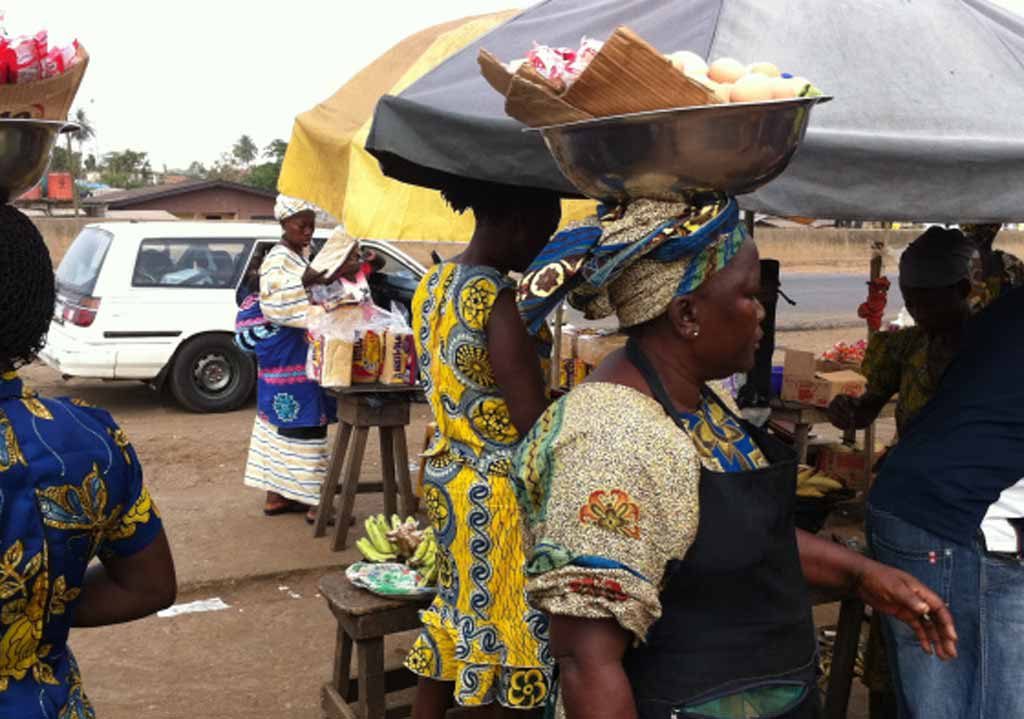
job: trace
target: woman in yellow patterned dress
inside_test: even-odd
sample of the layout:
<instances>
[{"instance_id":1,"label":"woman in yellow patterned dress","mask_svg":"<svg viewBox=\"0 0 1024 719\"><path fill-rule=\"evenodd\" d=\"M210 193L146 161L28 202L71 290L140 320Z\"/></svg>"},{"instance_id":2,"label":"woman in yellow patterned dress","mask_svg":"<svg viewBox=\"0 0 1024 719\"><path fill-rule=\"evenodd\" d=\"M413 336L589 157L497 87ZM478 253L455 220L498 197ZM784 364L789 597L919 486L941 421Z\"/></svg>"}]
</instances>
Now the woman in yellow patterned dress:
<instances>
[{"instance_id":1,"label":"woman in yellow patterned dress","mask_svg":"<svg viewBox=\"0 0 1024 719\"><path fill-rule=\"evenodd\" d=\"M559 200L548 193L458 181L442 192L455 212L473 209L477 227L465 253L428 271L413 300L413 321L422 379L439 430L425 458L425 503L439 543L439 595L422 616L424 628L405 664L420 677L413 715L415 719L439 719L453 702L466 707L492 705L501 714L508 710L529 710L544 706L550 681L546 642L546 618L526 605L519 513L508 475L515 446L548 404L536 347L519 318L510 272L522 272L556 229L560 215Z\"/></svg>"}]
</instances>

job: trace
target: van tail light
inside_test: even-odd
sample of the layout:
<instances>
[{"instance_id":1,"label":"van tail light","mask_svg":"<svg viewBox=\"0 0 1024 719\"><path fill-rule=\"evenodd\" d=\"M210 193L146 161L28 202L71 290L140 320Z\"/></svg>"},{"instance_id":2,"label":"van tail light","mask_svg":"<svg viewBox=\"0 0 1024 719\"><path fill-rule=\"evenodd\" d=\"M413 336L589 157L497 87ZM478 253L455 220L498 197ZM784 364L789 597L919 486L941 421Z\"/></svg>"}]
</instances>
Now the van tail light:
<instances>
[{"instance_id":1,"label":"van tail light","mask_svg":"<svg viewBox=\"0 0 1024 719\"><path fill-rule=\"evenodd\" d=\"M63 313L63 318L65 322L69 322L76 326L85 328L90 327L93 323L100 305L100 298L88 297L83 297L74 304L69 304L65 306Z\"/></svg>"}]
</instances>

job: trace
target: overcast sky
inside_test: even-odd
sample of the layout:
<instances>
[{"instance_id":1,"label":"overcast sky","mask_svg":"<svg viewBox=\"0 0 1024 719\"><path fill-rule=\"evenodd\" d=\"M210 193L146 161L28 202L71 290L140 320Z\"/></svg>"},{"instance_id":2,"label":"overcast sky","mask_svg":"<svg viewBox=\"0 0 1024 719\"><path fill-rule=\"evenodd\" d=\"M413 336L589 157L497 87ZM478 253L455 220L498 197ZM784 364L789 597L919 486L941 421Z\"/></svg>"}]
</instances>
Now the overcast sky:
<instances>
[{"instance_id":1,"label":"overcast sky","mask_svg":"<svg viewBox=\"0 0 1024 719\"><path fill-rule=\"evenodd\" d=\"M528 6L529 0L292 0L274 3L233 0L178 0L169 3L150 0L0 0L10 34L32 33L43 27L50 31L51 44L68 42L77 36L89 51L92 59L75 105L85 108L97 130L97 141L91 151L100 153L128 148L149 152L153 168L184 168L194 159L210 166L243 133L249 133L261 148L275 138L289 139L294 116L330 96L360 69L403 38L429 25L470 15ZM1023 16L1024 0L996 0Z\"/></svg>"}]
</instances>

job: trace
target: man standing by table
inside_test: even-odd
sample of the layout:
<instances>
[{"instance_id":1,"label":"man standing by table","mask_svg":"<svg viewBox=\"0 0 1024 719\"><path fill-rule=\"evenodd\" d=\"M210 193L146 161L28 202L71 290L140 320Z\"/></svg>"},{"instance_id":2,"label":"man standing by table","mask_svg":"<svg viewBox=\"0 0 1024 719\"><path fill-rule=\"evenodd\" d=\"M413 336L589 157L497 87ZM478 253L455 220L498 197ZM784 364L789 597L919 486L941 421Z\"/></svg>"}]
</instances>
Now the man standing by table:
<instances>
[{"instance_id":1,"label":"man standing by table","mask_svg":"<svg viewBox=\"0 0 1024 719\"><path fill-rule=\"evenodd\" d=\"M943 378L934 399L913 419L904 437L886 459L868 499L868 540L878 560L909 572L938 593L949 605L960 637L959 660L944 663L920 653L916 638L896 622L884 621L903 718L953 719L1024 718L1024 693L1018 688L1024 665L1024 492L1024 385L1019 377L1024 361L1024 288L1010 291L969 323L959 354Z\"/></svg>"}]
</instances>

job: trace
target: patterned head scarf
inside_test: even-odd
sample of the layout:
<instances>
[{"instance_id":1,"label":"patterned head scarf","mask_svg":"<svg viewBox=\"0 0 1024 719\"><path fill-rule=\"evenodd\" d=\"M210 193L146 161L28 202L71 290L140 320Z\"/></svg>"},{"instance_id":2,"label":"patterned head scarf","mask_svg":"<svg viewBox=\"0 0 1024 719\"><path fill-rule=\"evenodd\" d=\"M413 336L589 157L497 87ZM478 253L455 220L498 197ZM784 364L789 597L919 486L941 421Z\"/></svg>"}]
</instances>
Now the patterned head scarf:
<instances>
[{"instance_id":1,"label":"patterned head scarf","mask_svg":"<svg viewBox=\"0 0 1024 719\"><path fill-rule=\"evenodd\" d=\"M583 311L588 319L600 319L617 313L621 327L637 326L662 314L674 297L694 291L733 258L748 236L739 220L739 211L735 200L725 195L694 195L689 202L677 203L641 200L615 208L600 207L597 216L557 234L527 271L519 285L519 307L531 332L537 332L548 316L563 300Z\"/></svg>"},{"instance_id":2,"label":"patterned head scarf","mask_svg":"<svg viewBox=\"0 0 1024 719\"><path fill-rule=\"evenodd\" d=\"M905 249L900 259L900 284L909 288L935 288L948 287L969 278L972 258L975 253L974 246L968 241L960 230L932 226Z\"/></svg>"},{"instance_id":3,"label":"patterned head scarf","mask_svg":"<svg viewBox=\"0 0 1024 719\"><path fill-rule=\"evenodd\" d=\"M317 207L313 204L301 199L288 196L283 194L279 194L276 200L274 210L274 216L278 222L282 222L295 215L305 211L317 212Z\"/></svg>"}]
</instances>

